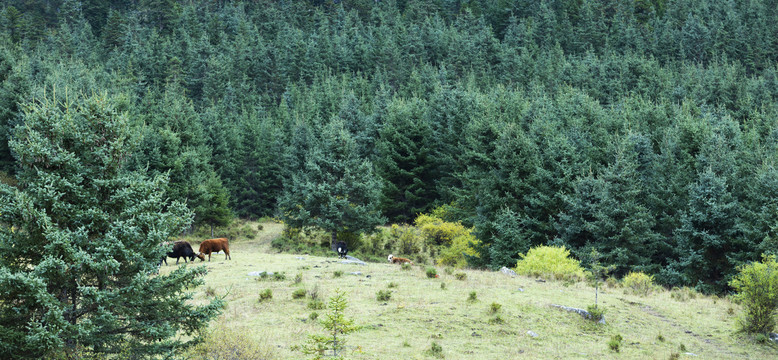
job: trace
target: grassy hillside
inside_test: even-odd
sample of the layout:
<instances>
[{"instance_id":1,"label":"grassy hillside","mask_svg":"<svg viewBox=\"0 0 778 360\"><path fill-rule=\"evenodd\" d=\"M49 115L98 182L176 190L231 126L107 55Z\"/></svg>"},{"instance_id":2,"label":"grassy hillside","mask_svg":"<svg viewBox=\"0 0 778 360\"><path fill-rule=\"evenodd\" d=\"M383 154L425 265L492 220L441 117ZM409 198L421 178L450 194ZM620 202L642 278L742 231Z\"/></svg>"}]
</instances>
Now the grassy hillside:
<instances>
[{"instance_id":1,"label":"grassy hillside","mask_svg":"<svg viewBox=\"0 0 778 360\"><path fill-rule=\"evenodd\" d=\"M255 239L237 239L231 244L232 260L226 262L223 255L215 255L210 263L204 263L209 271L204 286L196 290L195 301L204 301L211 296L224 296L228 303L222 318L211 326L220 331L236 330L232 334L243 334L270 359L307 358L296 348L304 343L309 334L323 334L323 327L316 321L310 320L310 314L315 311L323 317L327 310L311 310L308 306L310 299L291 299L296 289L318 290L319 298L325 301L338 289L346 291L349 306L346 313L363 329L347 336L348 346L347 357L353 359L424 359L442 356L449 359L563 358L639 358L668 359L673 357L715 359L750 358L757 359L778 358L778 347L756 343L749 337L736 332L736 316L741 309L726 298L706 297L687 291L659 291L646 296L636 296L618 287L601 288L599 300L606 309L606 324L596 324L550 305L557 304L584 309L594 302L594 289L585 283L540 282L533 278L521 277L512 278L499 272L437 269L440 278L427 278L423 266L413 266L409 271L387 263L370 263L366 266L340 263L336 256L326 257L274 253L268 243L283 229L281 224L267 222ZM285 280L261 279L247 274L256 270L285 273ZM391 300L378 302L376 295L379 290L391 290ZM616 335L623 337L617 353L607 343ZM265 289L272 290L272 299L260 303L258 294ZM440 345L442 353L429 352L433 343ZM491 311L493 302L502 305L496 313ZM466 273L466 280L457 280L456 273ZM302 281L296 285L294 280L297 274L302 274ZM468 301L471 292L475 292L477 301ZM163 272L174 270L172 265L163 268Z\"/></svg>"}]
</instances>

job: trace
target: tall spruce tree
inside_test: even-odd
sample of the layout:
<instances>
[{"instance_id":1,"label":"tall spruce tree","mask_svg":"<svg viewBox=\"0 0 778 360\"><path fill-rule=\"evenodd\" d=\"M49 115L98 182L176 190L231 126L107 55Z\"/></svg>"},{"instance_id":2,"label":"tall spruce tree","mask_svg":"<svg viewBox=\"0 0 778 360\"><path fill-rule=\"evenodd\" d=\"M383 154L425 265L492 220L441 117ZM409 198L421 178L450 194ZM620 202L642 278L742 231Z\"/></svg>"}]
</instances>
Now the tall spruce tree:
<instances>
[{"instance_id":1,"label":"tall spruce tree","mask_svg":"<svg viewBox=\"0 0 778 360\"><path fill-rule=\"evenodd\" d=\"M732 195L724 178L716 174L709 168L700 173L697 181L689 186L689 201L686 210L681 219L681 226L675 233L678 243L678 261L671 266L680 277L679 282L689 286L695 286L701 291L708 293L719 292L726 289L728 282L735 273L737 264L733 256L736 252L744 250L739 245L743 239L742 230L738 227L740 208L738 201Z\"/></svg>"},{"instance_id":2,"label":"tall spruce tree","mask_svg":"<svg viewBox=\"0 0 778 360\"><path fill-rule=\"evenodd\" d=\"M201 284L206 269L181 267L167 275L154 275L164 250L160 245L191 222L192 214L182 203L169 203L163 189L166 181L164 177L147 178L139 173L125 171L123 165L131 152L131 138L127 118L117 112L108 99L100 96L64 102L48 98L25 106L22 125L17 127L11 145L19 164L18 188L0 184L0 249L4 255L0 260L0 358L78 357L85 352L142 356L168 355L185 343L178 335L194 335L219 313L222 304L219 299L203 305L192 305L190 290Z\"/></svg>"},{"instance_id":3,"label":"tall spruce tree","mask_svg":"<svg viewBox=\"0 0 778 360\"><path fill-rule=\"evenodd\" d=\"M427 211L435 199L432 151L432 133L426 117L424 104L418 101L410 102L396 100L390 105L386 122L380 132L377 148L379 155L377 162L377 171L383 181L381 201L381 210L391 221L409 223L419 214Z\"/></svg>"},{"instance_id":4,"label":"tall spruce tree","mask_svg":"<svg viewBox=\"0 0 778 360\"><path fill-rule=\"evenodd\" d=\"M357 145L342 121L335 117L322 131L317 146L312 146L307 154L303 168L291 176L279 201L279 209L282 219L290 226L295 227L314 226L325 230L331 234L331 245L334 249L338 233L343 232L357 233L374 231L375 227L385 221L378 208L378 203L381 189L379 179L375 174L371 162L357 157Z\"/></svg>"}]
</instances>

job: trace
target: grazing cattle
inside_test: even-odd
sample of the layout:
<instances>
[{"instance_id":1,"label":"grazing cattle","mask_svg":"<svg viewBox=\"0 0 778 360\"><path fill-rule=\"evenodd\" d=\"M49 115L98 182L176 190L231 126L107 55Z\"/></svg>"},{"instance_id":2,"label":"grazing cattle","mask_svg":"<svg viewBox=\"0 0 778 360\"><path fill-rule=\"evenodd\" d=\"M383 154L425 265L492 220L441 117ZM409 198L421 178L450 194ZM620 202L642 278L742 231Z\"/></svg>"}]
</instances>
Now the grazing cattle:
<instances>
[{"instance_id":1,"label":"grazing cattle","mask_svg":"<svg viewBox=\"0 0 778 360\"><path fill-rule=\"evenodd\" d=\"M231 260L229 249L229 244L228 239L224 238L218 238L212 239L205 240L200 244L198 257L202 256L201 258L204 262L204 255L208 255L208 262L211 258L211 253L217 253L223 250L225 253L225 260L229 259Z\"/></svg>"},{"instance_id":2,"label":"grazing cattle","mask_svg":"<svg viewBox=\"0 0 778 360\"><path fill-rule=\"evenodd\" d=\"M339 255L340 258L346 258L348 251L347 244L343 242L338 242L336 245L336 250Z\"/></svg>"},{"instance_id":3,"label":"grazing cattle","mask_svg":"<svg viewBox=\"0 0 778 360\"><path fill-rule=\"evenodd\" d=\"M388 261L394 264L401 264L406 263L413 264L413 262L406 258L396 257L394 257L391 253L388 257Z\"/></svg>"},{"instance_id":4,"label":"grazing cattle","mask_svg":"<svg viewBox=\"0 0 778 360\"><path fill-rule=\"evenodd\" d=\"M202 261L205 258L201 255L195 254L191 246L188 242L184 241L175 241L173 245L172 251L167 252L167 256L162 258L160 266L162 261L167 265L166 257L175 258L176 258L176 264L178 264L180 258L183 257L186 263L188 257L190 261L194 261L195 257L201 258Z\"/></svg>"}]
</instances>

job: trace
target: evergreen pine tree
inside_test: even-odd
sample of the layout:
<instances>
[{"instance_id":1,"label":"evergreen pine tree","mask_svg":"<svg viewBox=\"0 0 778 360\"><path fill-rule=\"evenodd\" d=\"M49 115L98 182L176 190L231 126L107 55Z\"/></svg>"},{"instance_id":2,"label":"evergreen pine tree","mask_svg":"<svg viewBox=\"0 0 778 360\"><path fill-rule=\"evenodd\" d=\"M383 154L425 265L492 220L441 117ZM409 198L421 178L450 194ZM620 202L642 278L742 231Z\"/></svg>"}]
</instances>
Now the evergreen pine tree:
<instances>
[{"instance_id":1,"label":"evergreen pine tree","mask_svg":"<svg viewBox=\"0 0 778 360\"><path fill-rule=\"evenodd\" d=\"M306 156L303 168L293 174L284 187L284 192L279 200L279 211L286 224L293 227L315 226L329 232L333 249L339 232L348 232L352 233L371 232L386 219L381 218L378 203L381 189L378 177L374 174L373 165L357 156L357 145L341 120L335 119L328 124L322 130L317 146L311 147Z\"/></svg>"},{"instance_id":2,"label":"evergreen pine tree","mask_svg":"<svg viewBox=\"0 0 778 360\"><path fill-rule=\"evenodd\" d=\"M410 102L395 100L389 107L386 121L380 132L377 148L379 155L376 165L378 175L382 178L383 186L381 201L382 213L392 222L409 223L420 213L426 213L435 199L433 171L433 160L431 156L432 133L427 121L425 111L425 104L418 101Z\"/></svg>"},{"instance_id":3,"label":"evergreen pine tree","mask_svg":"<svg viewBox=\"0 0 778 360\"><path fill-rule=\"evenodd\" d=\"M120 353L141 356L169 355L184 343L178 335L196 335L220 312L221 300L200 305L192 305L190 290L201 284L205 269L183 267L167 275L153 275L165 250L160 245L191 222L192 214L182 203L168 202L164 190L165 178L160 176L149 179L136 172L126 172L122 166L131 153L132 139L126 116L120 115L105 96L67 102L49 99L26 105L22 124L15 132L11 145L19 163L19 189L0 183L0 248L4 254L0 261L0 358L79 357L82 351L115 356Z\"/></svg>"}]
</instances>

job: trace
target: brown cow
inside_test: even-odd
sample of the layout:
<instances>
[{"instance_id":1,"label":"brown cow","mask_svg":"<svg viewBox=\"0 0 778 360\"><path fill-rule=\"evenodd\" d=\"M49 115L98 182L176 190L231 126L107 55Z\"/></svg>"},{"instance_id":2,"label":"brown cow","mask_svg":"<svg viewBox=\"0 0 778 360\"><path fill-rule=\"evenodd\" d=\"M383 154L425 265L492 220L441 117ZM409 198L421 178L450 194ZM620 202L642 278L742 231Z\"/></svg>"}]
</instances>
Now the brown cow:
<instances>
[{"instance_id":1,"label":"brown cow","mask_svg":"<svg viewBox=\"0 0 778 360\"><path fill-rule=\"evenodd\" d=\"M208 262L211 258L211 253L217 253L223 250L225 253L225 260L229 259L231 260L229 249L229 243L227 238L218 238L212 239L205 240L200 244L199 251L199 255L208 255ZM204 262L204 256L200 259Z\"/></svg>"},{"instance_id":2,"label":"brown cow","mask_svg":"<svg viewBox=\"0 0 778 360\"><path fill-rule=\"evenodd\" d=\"M395 257L391 254L388 257L388 261L394 264L402 264L406 263L413 264L413 262L407 258Z\"/></svg>"}]
</instances>

